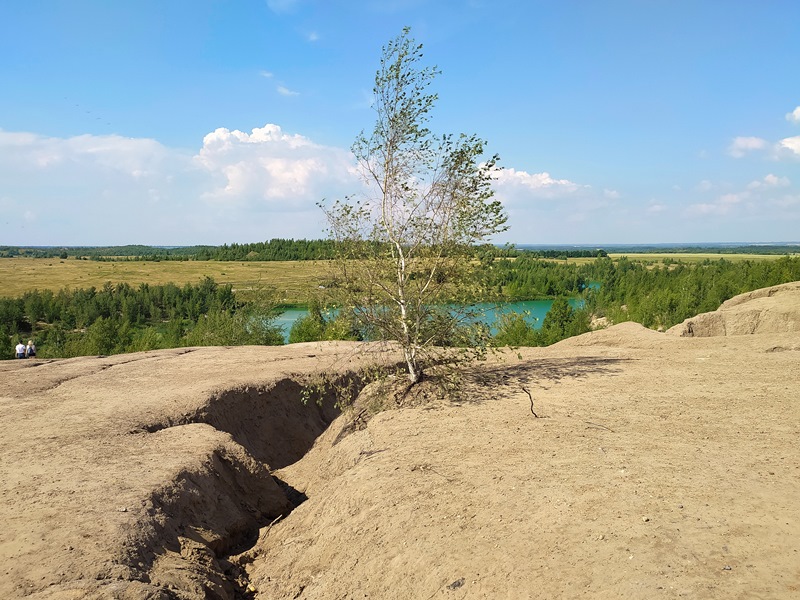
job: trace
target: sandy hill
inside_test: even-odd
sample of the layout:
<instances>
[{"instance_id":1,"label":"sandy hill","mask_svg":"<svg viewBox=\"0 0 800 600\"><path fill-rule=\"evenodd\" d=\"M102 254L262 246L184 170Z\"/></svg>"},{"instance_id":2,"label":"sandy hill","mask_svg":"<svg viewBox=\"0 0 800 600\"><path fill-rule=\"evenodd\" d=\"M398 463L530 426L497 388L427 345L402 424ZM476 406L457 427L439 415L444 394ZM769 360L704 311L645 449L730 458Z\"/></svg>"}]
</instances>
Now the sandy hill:
<instances>
[{"instance_id":1,"label":"sandy hill","mask_svg":"<svg viewBox=\"0 0 800 600\"><path fill-rule=\"evenodd\" d=\"M800 598L800 282L741 296L664 334L629 322L539 349L525 349L475 369L461 399L381 412L366 423L331 406L305 406L298 400L304 375L324 368L360 384L351 373L370 361L392 359L376 350L358 354L359 344L305 344L276 348L200 348L53 361L3 361L0 369L0 598L64 599L327 598Z\"/></svg>"}]
</instances>

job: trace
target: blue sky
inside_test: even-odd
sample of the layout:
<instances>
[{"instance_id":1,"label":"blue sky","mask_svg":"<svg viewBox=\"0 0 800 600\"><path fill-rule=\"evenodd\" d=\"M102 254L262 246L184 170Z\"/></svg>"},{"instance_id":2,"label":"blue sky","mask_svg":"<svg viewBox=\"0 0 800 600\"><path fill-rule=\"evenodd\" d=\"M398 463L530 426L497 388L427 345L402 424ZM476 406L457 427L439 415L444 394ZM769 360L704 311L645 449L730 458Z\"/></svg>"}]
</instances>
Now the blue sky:
<instances>
[{"instance_id":1,"label":"blue sky","mask_svg":"<svg viewBox=\"0 0 800 600\"><path fill-rule=\"evenodd\" d=\"M426 63L440 67L433 127L439 133L477 133L502 157L495 192L510 214L510 228L496 242L581 244L800 241L800 3L793 0L630 0L545 2L488 0L28 0L0 6L0 245L176 244L249 242L278 237L323 237L325 223L316 202L359 192L360 185L349 148L358 132L372 127L371 89L382 45L408 25L424 49Z\"/></svg>"}]
</instances>

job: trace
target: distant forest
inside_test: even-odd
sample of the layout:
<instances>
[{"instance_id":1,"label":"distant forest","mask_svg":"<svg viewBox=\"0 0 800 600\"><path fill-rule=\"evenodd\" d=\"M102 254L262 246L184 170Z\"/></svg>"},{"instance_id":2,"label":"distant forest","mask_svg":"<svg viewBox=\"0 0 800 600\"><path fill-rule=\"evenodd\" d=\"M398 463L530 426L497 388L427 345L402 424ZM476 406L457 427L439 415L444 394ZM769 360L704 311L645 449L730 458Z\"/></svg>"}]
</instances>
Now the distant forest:
<instances>
[{"instance_id":1,"label":"distant forest","mask_svg":"<svg viewBox=\"0 0 800 600\"><path fill-rule=\"evenodd\" d=\"M24 247L0 246L0 258L22 257L41 258L75 258L102 261L137 260L156 261L176 260L181 261L191 260L236 261L292 261L333 259L336 255L336 243L330 240L315 240L274 239L264 242L210 246L163 247L135 245L104 247ZM511 257L526 255L544 258L563 259L569 258L607 256L601 249L546 249L524 250L513 246L499 247L488 244L474 248L464 248L459 251L476 256Z\"/></svg>"},{"instance_id":2,"label":"distant forest","mask_svg":"<svg viewBox=\"0 0 800 600\"><path fill-rule=\"evenodd\" d=\"M699 313L717 309L720 304L735 295L763 287L800 280L800 257L787 256L772 260L732 262L723 258L688 264L671 258L658 262L603 257L580 264L542 260L529 253L510 260L487 251L475 265L481 272L489 296L500 301L556 299L541 328L536 330L519 314L502 318L495 338L498 345L546 345L589 330L591 318L606 317L611 324L631 320L655 329L665 329ZM268 297L239 299L229 285L219 285L209 277L195 286L107 284L100 289L95 288L57 291L30 291L18 298L0 298L0 356L11 359L16 341L35 339L41 358L108 354L187 346L264 344L283 344L283 332L272 324L280 309ZM367 333L358 330L344 310L331 317L320 306L313 306L308 316L296 322L290 333L290 341L310 341L322 339L366 339ZM575 311L566 298L582 298L583 308ZM456 337L441 342L459 344Z\"/></svg>"}]
</instances>

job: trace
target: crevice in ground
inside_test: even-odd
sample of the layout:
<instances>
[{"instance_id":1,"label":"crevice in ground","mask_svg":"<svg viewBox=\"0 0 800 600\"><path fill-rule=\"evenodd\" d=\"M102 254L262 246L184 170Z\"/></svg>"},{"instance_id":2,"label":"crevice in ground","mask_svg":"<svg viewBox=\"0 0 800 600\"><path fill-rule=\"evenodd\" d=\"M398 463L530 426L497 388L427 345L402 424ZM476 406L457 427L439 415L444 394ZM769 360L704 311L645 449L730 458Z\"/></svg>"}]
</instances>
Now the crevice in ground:
<instances>
[{"instance_id":1,"label":"crevice in ground","mask_svg":"<svg viewBox=\"0 0 800 600\"><path fill-rule=\"evenodd\" d=\"M128 535L118 562L121 578L139 581L165 593L170 590L202 590L204 597L224 599L247 598L247 573L240 556L255 545L261 529L283 518L308 498L305 494L272 474L273 470L285 467L302 458L340 412L335 390L344 386L357 392L365 385L364 377L355 371L341 374L317 403L301 401L304 384L288 376L266 385L246 385L216 392L195 412L174 418L140 424L130 430L131 434L157 434L171 428L203 424L230 435L232 441L223 441L198 468L182 472L163 488L154 491L144 503L141 514Z\"/></svg>"},{"instance_id":2,"label":"crevice in ground","mask_svg":"<svg viewBox=\"0 0 800 600\"><path fill-rule=\"evenodd\" d=\"M365 383L359 374L350 372L342 375L317 402L302 403L301 399L304 387L303 383L289 377L278 380L268 385L247 385L220 391L212 395L205 404L192 413L137 425L130 430L129 434L153 433L170 428L201 423L227 433L253 457L273 470L280 469L301 459L311 447L317 438L341 412L337 405L336 389L346 386L358 392Z\"/></svg>"},{"instance_id":3,"label":"crevice in ground","mask_svg":"<svg viewBox=\"0 0 800 600\"><path fill-rule=\"evenodd\" d=\"M285 496L292 506L293 509L296 508L308 499L308 496L303 492L298 490L278 477L273 474L273 478L283 492Z\"/></svg>"}]
</instances>

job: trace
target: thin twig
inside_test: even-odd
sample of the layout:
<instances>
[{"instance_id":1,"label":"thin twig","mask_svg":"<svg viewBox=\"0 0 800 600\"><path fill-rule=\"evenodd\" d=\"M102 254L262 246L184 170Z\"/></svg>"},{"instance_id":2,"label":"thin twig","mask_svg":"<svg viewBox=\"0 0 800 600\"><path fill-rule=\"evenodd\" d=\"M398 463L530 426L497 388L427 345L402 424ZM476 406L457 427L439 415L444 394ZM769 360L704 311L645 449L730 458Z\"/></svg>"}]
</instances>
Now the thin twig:
<instances>
[{"instance_id":1,"label":"thin twig","mask_svg":"<svg viewBox=\"0 0 800 600\"><path fill-rule=\"evenodd\" d=\"M428 467L427 471L428 470L438 475L446 480L446 481L451 482L454 480L440 473L434 469L429 467Z\"/></svg>"},{"instance_id":2,"label":"thin twig","mask_svg":"<svg viewBox=\"0 0 800 600\"><path fill-rule=\"evenodd\" d=\"M530 402L530 410L534 417L538 419L538 415L534 412L534 405L532 396L529 390L524 386L520 385L521 389L528 395Z\"/></svg>"},{"instance_id":3,"label":"thin twig","mask_svg":"<svg viewBox=\"0 0 800 600\"><path fill-rule=\"evenodd\" d=\"M453 479L441 473L434 469L430 465L424 464L420 465L416 465L412 466L410 470L413 471L431 472L443 478L449 482L453 482Z\"/></svg>"},{"instance_id":4,"label":"thin twig","mask_svg":"<svg viewBox=\"0 0 800 600\"><path fill-rule=\"evenodd\" d=\"M614 430L606 426L599 424L591 422L586 421L585 423L591 426L593 426L601 428L607 430L611 432L614 432Z\"/></svg>"},{"instance_id":5,"label":"thin twig","mask_svg":"<svg viewBox=\"0 0 800 600\"><path fill-rule=\"evenodd\" d=\"M278 515L274 520L267 525L264 529L266 529L267 533L269 533L274 525L279 521L283 519L287 515Z\"/></svg>"}]
</instances>

